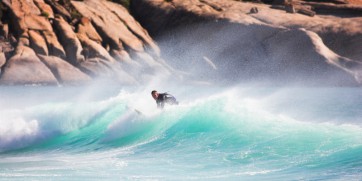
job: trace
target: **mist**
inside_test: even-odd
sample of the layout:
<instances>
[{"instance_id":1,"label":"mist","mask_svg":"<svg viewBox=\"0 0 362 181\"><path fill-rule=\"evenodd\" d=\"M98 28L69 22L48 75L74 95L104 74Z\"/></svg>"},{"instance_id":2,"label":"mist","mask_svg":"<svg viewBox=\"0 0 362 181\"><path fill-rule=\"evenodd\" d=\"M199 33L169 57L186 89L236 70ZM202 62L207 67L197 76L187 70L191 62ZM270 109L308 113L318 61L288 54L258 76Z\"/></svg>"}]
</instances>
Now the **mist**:
<instances>
[{"instance_id":1,"label":"mist","mask_svg":"<svg viewBox=\"0 0 362 181\"><path fill-rule=\"evenodd\" d=\"M358 124L358 118L362 115L354 111L347 114L343 112L345 105L352 110L354 105L362 105L353 98L359 95L354 89L350 90L341 89L344 95L335 90L315 89L325 87L357 86L354 74L343 66L343 62L348 60L336 54L323 44L323 40L315 33L299 28L289 29L261 24L242 24L225 21L206 21L168 29L153 37L161 50L161 58L155 58L146 53L134 52L130 54L132 59L122 61L118 59L119 66L113 67L114 76L129 80L121 82L111 80L110 76L101 77L86 85L78 86L50 86L34 85L7 87L0 87L0 104L3 126L0 130L1 142L0 148L9 149L23 148L80 129L87 128L98 117L104 118L108 114L116 115L108 119L112 134L117 135L112 137L119 138L118 131L127 128L131 120L139 118L134 110L140 111L144 115L151 119L153 115L167 114L168 109L163 112L157 109L156 105L150 94L153 89L161 93L166 92L175 96L180 103L179 107L172 107L171 110L186 110L197 107L200 103L215 99L231 100L232 104L225 107L224 111L237 110L239 103L245 114L260 113L278 118L284 118L304 122L324 122L336 124ZM335 105L342 102L341 106L332 106L329 110L320 109L331 104ZM122 77L126 71L130 76ZM125 130L127 134L134 130Z\"/></svg>"},{"instance_id":2,"label":"mist","mask_svg":"<svg viewBox=\"0 0 362 181\"><path fill-rule=\"evenodd\" d=\"M158 43L162 52L163 59L172 67L185 73L185 81L191 83L208 84L226 86L244 84L262 86L335 86L356 86L358 82L354 78L354 73L349 71L337 63L346 61L323 44L323 40L316 34L304 29L288 29L260 24L254 24L248 25L235 23L224 21L212 21L197 23L166 30L154 37Z\"/></svg>"}]
</instances>

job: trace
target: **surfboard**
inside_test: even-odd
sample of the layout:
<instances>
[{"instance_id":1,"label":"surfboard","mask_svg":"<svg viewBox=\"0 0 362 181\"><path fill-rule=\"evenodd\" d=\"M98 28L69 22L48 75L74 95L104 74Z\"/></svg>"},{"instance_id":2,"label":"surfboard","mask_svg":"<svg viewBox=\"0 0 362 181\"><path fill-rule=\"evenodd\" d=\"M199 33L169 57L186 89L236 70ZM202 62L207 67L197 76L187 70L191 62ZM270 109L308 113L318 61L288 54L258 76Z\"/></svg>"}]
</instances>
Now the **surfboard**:
<instances>
[{"instance_id":1,"label":"surfboard","mask_svg":"<svg viewBox=\"0 0 362 181\"><path fill-rule=\"evenodd\" d=\"M142 112L135 108L129 107L131 106L126 105L126 108L129 110L131 110L135 112L139 115L144 115Z\"/></svg>"},{"instance_id":2,"label":"surfboard","mask_svg":"<svg viewBox=\"0 0 362 181\"><path fill-rule=\"evenodd\" d=\"M140 111L136 109L133 110L140 115L142 115L144 114Z\"/></svg>"}]
</instances>

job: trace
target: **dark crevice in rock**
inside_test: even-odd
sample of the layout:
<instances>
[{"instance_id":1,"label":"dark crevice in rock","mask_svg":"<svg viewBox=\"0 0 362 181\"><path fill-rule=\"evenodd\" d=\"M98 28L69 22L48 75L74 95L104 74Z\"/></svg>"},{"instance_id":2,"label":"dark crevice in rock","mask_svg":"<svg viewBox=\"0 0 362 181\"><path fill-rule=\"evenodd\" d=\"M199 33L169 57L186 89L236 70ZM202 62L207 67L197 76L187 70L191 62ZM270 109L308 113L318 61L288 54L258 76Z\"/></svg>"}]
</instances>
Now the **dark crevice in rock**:
<instances>
[{"instance_id":1,"label":"dark crevice in rock","mask_svg":"<svg viewBox=\"0 0 362 181\"><path fill-rule=\"evenodd\" d=\"M145 2L142 0L132 0L131 3L131 13L135 18L149 33L152 37L157 39L158 36L166 34L171 31L179 28L207 22L209 21L213 21L215 20L209 17L201 16L195 14L185 9L169 10L164 10L151 5L150 3ZM154 17L161 17L159 18L169 17L162 20Z\"/></svg>"},{"instance_id":2,"label":"dark crevice in rock","mask_svg":"<svg viewBox=\"0 0 362 181\"><path fill-rule=\"evenodd\" d=\"M44 47L39 46L39 44L41 40L37 39L34 37L31 36L37 35L36 34L40 36L44 39L45 39L45 43L46 41L46 40L40 31L34 30L29 30L29 34L30 46L37 54L47 55L48 53L48 49L45 50L43 49Z\"/></svg>"},{"instance_id":3,"label":"dark crevice in rock","mask_svg":"<svg viewBox=\"0 0 362 181\"><path fill-rule=\"evenodd\" d=\"M13 37L9 26L11 26L10 21L10 13L11 13L7 7L1 2L0 3L0 11L1 15L0 22L0 52L3 52L6 59L7 60L12 56L14 52L14 48L15 42L12 43L10 39L14 38Z\"/></svg>"},{"instance_id":4,"label":"dark crevice in rock","mask_svg":"<svg viewBox=\"0 0 362 181\"><path fill-rule=\"evenodd\" d=\"M94 27L96 31L101 37L103 41L102 40L102 45L104 48L109 46L111 50L112 49L117 49L118 45L114 43L113 42L102 29L102 28L97 25L92 19L91 22L91 23L93 27ZM96 16L95 13L94 16ZM102 19L101 16L100 18Z\"/></svg>"},{"instance_id":5,"label":"dark crevice in rock","mask_svg":"<svg viewBox=\"0 0 362 181\"><path fill-rule=\"evenodd\" d=\"M13 32L10 34L14 35L14 38L18 37L24 32L22 31L20 26L18 26L19 24L17 23L16 16L12 10L10 9L8 12L8 18L9 32Z\"/></svg>"},{"instance_id":6,"label":"dark crevice in rock","mask_svg":"<svg viewBox=\"0 0 362 181\"><path fill-rule=\"evenodd\" d=\"M339 4L325 3L307 2L303 1L302 4L304 5L308 5L312 7L314 11L318 14L323 14L328 15L333 14L334 16L347 17L358 17L362 16L362 7L361 5L357 5Z\"/></svg>"},{"instance_id":7,"label":"dark crevice in rock","mask_svg":"<svg viewBox=\"0 0 362 181\"><path fill-rule=\"evenodd\" d=\"M43 31L41 31L39 32L41 36L42 36L46 43L48 49L48 53L49 55L53 53L51 53L52 51L52 49L49 43L47 38L46 37L46 36Z\"/></svg>"},{"instance_id":8,"label":"dark crevice in rock","mask_svg":"<svg viewBox=\"0 0 362 181\"><path fill-rule=\"evenodd\" d=\"M200 2L210 7L216 11L220 12L223 11L223 8L220 7L216 4L203 0L199 0Z\"/></svg>"},{"instance_id":9,"label":"dark crevice in rock","mask_svg":"<svg viewBox=\"0 0 362 181\"><path fill-rule=\"evenodd\" d=\"M66 27L62 27L61 23L69 23L66 21L62 21L61 17L57 17L52 25L53 28L57 37L57 38L65 50L66 56L65 60L71 64L75 66L79 64L82 60L83 62L85 58L81 53L79 56L79 49L82 49L83 47L80 43L74 31L72 32L67 32L65 31L70 31L72 30L63 29L61 29ZM74 33L74 37L68 37L70 33ZM71 29L74 30L75 28L69 24L68 24ZM68 34L68 36L65 35Z\"/></svg>"},{"instance_id":10,"label":"dark crevice in rock","mask_svg":"<svg viewBox=\"0 0 362 181\"><path fill-rule=\"evenodd\" d=\"M55 13L61 15L66 21L70 22L72 20L72 16L71 15L66 8L65 8L55 1L53 0L44 0L47 4L51 6L51 7L54 12Z\"/></svg>"},{"instance_id":11,"label":"dark crevice in rock","mask_svg":"<svg viewBox=\"0 0 362 181\"><path fill-rule=\"evenodd\" d=\"M130 2L133 0L110 0L113 2L120 4L126 8L128 10L129 10Z\"/></svg>"}]
</instances>

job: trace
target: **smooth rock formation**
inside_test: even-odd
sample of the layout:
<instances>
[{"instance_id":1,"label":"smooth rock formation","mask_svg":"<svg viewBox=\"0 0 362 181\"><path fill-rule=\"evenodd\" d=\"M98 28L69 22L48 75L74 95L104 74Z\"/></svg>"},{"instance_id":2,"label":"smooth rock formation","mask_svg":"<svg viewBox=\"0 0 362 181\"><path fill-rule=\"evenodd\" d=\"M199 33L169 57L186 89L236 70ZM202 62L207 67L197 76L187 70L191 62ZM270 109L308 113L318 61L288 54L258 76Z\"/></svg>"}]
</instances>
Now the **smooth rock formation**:
<instances>
[{"instance_id":1,"label":"smooth rock formation","mask_svg":"<svg viewBox=\"0 0 362 181\"><path fill-rule=\"evenodd\" d=\"M44 64L48 67L57 79L59 83L60 83L64 85L77 85L89 82L92 80L89 76L82 72L77 68L73 66L69 63L57 57L51 56L47 56L39 55L39 57Z\"/></svg>"},{"instance_id":2,"label":"smooth rock formation","mask_svg":"<svg viewBox=\"0 0 362 181\"><path fill-rule=\"evenodd\" d=\"M2 74L0 81L1 84L13 85L20 84L40 84L55 85L58 83L57 80L52 73L40 60L32 49L28 47L24 46L18 46L14 56L8 60L6 65L4 66Z\"/></svg>"},{"instance_id":3,"label":"smooth rock formation","mask_svg":"<svg viewBox=\"0 0 362 181\"><path fill-rule=\"evenodd\" d=\"M191 71L198 77L203 77L207 80L226 83L251 82L255 83L313 85L361 85L362 69L360 65L362 60L362 17L342 18L338 16L329 16L317 15L311 17L300 14L291 14L281 10L270 8L270 5L223 0L174 0L170 1L158 0L132 0L130 10L136 18L158 41L163 54L168 63L184 71ZM259 13L250 13L251 8L257 8Z\"/></svg>"},{"instance_id":4,"label":"smooth rock formation","mask_svg":"<svg viewBox=\"0 0 362 181\"><path fill-rule=\"evenodd\" d=\"M93 77L110 77L115 80L117 80L117 83L122 84L133 84L131 85L137 84L137 81L123 70L120 66L117 66L117 64L113 64L109 62L102 59L96 58L91 58L93 59L89 59L86 61L81 63L79 66L80 69L88 74Z\"/></svg>"}]
</instances>

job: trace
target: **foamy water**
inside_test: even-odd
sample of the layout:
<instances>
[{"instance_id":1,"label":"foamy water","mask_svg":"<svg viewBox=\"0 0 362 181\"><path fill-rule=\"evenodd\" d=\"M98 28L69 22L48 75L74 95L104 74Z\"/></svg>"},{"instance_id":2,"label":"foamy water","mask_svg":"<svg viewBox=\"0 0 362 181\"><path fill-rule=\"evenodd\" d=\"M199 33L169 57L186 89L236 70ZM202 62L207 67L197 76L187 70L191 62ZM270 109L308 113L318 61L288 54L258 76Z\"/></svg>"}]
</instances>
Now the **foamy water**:
<instances>
[{"instance_id":1,"label":"foamy water","mask_svg":"<svg viewBox=\"0 0 362 181\"><path fill-rule=\"evenodd\" d=\"M362 105L361 94L358 88L243 88L212 90L200 88L196 89L190 88L189 93L175 91L171 92L182 103L178 106L168 107L163 111L157 110L148 90L119 90L94 99L76 99L30 100L26 103L7 107L2 103L0 123L0 179L42 179L46 180L83 179L158 180L258 180L262 179L275 180L316 180L320 179L335 180L358 180L362 175L362 142L361 113ZM34 90L43 94L44 89Z\"/></svg>"}]
</instances>

